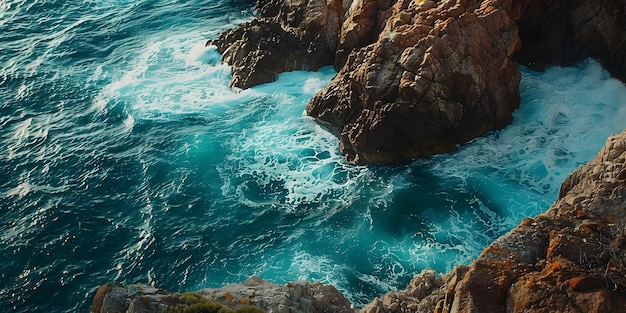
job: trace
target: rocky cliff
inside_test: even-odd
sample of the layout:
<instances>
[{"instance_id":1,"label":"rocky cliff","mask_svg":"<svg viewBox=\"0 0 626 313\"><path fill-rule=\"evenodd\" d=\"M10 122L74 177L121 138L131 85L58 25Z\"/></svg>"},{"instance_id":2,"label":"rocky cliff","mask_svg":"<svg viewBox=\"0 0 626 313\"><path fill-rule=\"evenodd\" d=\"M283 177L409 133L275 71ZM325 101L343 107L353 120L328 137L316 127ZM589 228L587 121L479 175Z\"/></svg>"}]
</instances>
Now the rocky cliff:
<instances>
[{"instance_id":1,"label":"rocky cliff","mask_svg":"<svg viewBox=\"0 0 626 313\"><path fill-rule=\"evenodd\" d=\"M328 86L317 94L307 106L307 113L336 133L340 139L340 150L351 161L358 163L394 163L454 150L457 144L466 142L491 130L501 128L510 123L513 111L519 106L519 63L539 69L549 65L569 65L588 57L596 58L616 77L626 80L626 5L623 0L555 0L551 1L473 0L258 0L256 6L260 17L233 30L228 31L209 43L217 46L225 61L233 66L232 87L244 88L274 80L279 72L304 69L315 70L322 66L333 64L338 73Z\"/></svg>"},{"instance_id":2,"label":"rocky cliff","mask_svg":"<svg viewBox=\"0 0 626 313\"><path fill-rule=\"evenodd\" d=\"M561 188L559 198L551 208L539 216L523 220L520 225L488 246L471 266L458 266L449 273L439 276L432 270L426 270L416 276L403 291L389 293L365 306L360 313L482 312L486 313L511 312L626 312L626 129L621 133L610 137L595 159L568 176ZM203 290L197 293L235 309L244 305L253 304L268 312L281 313L320 312L350 313L354 311L344 296L333 287L304 282L276 285L257 278L253 278L241 284ZM94 298L92 312L164 312L169 308L186 307L181 295L142 285L125 286L112 283L101 286Z\"/></svg>"},{"instance_id":3,"label":"rocky cliff","mask_svg":"<svg viewBox=\"0 0 626 313\"><path fill-rule=\"evenodd\" d=\"M488 246L470 267L461 266L438 279L431 271L426 271L417 276L405 291L388 294L366 306L363 313L416 312L626 312L626 130L608 139L605 146L593 160L570 175L562 185L559 198L551 208L539 216L523 220L520 225Z\"/></svg>"}]
</instances>

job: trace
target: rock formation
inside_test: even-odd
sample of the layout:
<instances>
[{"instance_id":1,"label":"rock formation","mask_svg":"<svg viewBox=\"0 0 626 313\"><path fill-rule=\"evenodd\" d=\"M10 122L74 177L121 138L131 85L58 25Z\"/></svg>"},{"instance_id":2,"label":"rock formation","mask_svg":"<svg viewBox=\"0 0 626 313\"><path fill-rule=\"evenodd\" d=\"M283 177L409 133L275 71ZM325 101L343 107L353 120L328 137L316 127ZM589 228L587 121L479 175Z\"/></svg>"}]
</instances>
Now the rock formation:
<instances>
[{"instance_id":1,"label":"rock formation","mask_svg":"<svg viewBox=\"0 0 626 313\"><path fill-rule=\"evenodd\" d=\"M197 295L216 302L232 309L236 309L251 305L270 313L354 313L350 303L335 287L318 283L312 284L302 281L282 285L274 284L256 277L252 277L241 284L234 284L214 289L205 289L195 292ZM101 286L96 293L92 306L92 313L120 312L137 313L158 313L170 311L174 308L180 308L185 306L183 295L141 284L122 285L115 283L110 283Z\"/></svg>"},{"instance_id":2,"label":"rock formation","mask_svg":"<svg viewBox=\"0 0 626 313\"><path fill-rule=\"evenodd\" d=\"M510 58L519 46L515 23L499 5L485 2L481 6L460 1L425 1L403 0L395 3L389 10L390 17L385 20L384 27L374 43L354 51L329 86L316 95L307 106L307 113L339 134L341 151L351 161L358 163L391 163L455 150L455 144L466 142L490 130L507 125L512 119L511 114L519 106L519 88L520 74L516 63ZM350 14L362 14L353 10Z\"/></svg>"},{"instance_id":3,"label":"rock formation","mask_svg":"<svg viewBox=\"0 0 626 313\"><path fill-rule=\"evenodd\" d=\"M233 66L232 87L244 88L273 80L279 72L303 69L314 70L322 66L333 64L338 73L328 86L316 95L307 106L307 113L336 133L340 139L340 149L350 161L358 163L394 163L454 150L457 145L510 123L512 112L518 107L520 75L516 61L539 69L549 65L568 65L589 57L597 58L613 75L626 80L626 4L621 0L556 1L466 0L299 0L259 1L257 2L258 18L224 34L209 43L217 46L225 61Z\"/></svg>"},{"instance_id":4,"label":"rock formation","mask_svg":"<svg viewBox=\"0 0 626 313\"><path fill-rule=\"evenodd\" d=\"M611 137L596 158L570 175L562 185L559 198L549 210L533 219L527 218L517 227L488 246L470 267L460 266L450 273L439 278L427 272L418 275L407 289L398 293L390 293L366 306L362 313L415 312L483 312L487 313L512 312L626 312L626 130L619 134ZM397 308L408 308L399 312ZM420 288L410 286L429 286Z\"/></svg>"},{"instance_id":5,"label":"rock formation","mask_svg":"<svg viewBox=\"0 0 626 313\"><path fill-rule=\"evenodd\" d=\"M309 0L267 1L259 0L256 7L260 17L237 28L225 32L218 38L207 43L217 46L218 50L223 56L223 61L232 66L232 74L231 87L244 89L263 83L271 82L276 79L278 73L295 70L316 70L323 66L332 64L338 40L337 36L342 20L342 4L340 0Z\"/></svg>"}]
</instances>

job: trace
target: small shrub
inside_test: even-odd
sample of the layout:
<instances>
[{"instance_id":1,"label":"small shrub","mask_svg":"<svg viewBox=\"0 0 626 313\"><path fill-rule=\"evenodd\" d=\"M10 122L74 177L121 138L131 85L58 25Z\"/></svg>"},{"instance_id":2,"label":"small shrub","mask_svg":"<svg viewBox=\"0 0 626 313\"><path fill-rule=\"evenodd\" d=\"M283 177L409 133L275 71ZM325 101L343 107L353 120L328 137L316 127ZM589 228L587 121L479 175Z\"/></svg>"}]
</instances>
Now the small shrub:
<instances>
[{"instance_id":1,"label":"small shrub","mask_svg":"<svg viewBox=\"0 0 626 313\"><path fill-rule=\"evenodd\" d=\"M166 313L264 313L264 311L257 307L249 305L234 310L227 307L226 306L211 300L197 293L190 292L182 294L181 298L181 304L175 307L169 307L166 311Z\"/></svg>"},{"instance_id":2,"label":"small shrub","mask_svg":"<svg viewBox=\"0 0 626 313\"><path fill-rule=\"evenodd\" d=\"M264 311L258 307L249 305L250 306L245 306L237 309L236 312L237 313L264 313Z\"/></svg>"}]
</instances>

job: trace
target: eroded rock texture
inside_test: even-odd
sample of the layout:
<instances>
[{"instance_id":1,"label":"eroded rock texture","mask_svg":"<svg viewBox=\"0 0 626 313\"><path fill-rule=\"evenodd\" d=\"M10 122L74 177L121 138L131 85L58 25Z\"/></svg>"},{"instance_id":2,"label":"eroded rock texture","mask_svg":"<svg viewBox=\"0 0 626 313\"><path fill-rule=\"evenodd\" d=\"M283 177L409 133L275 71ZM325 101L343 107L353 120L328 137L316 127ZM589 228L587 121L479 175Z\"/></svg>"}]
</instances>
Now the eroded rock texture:
<instances>
[{"instance_id":1,"label":"eroded rock texture","mask_svg":"<svg viewBox=\"0 0 626 313\"><path fill-rule=\"evenodd\" d=\"M301 69L315 69L332 63L339 73L328 86L316 95L307 106L307 113L336 133L340 139L340 149L350 161L358 163L394 163L454 150L457 145L510 123L513 111L519 106L519 87L520 75L516 61L539 69L549 65L569 65L588 57L597 58L613 75L626 80L626 5L623 0L553 1L526 0L522 1L500 0L280 0L256 2L260 17L224 34L212 42L224 56L224 61L234 66L231 86L244 88L273 80L279 72Z\"/></svg>"},{"instance_id":2,"label":"eroded rock texture","mask_svg":"<svg viewBox=\"0 0 626 313\"><path fill-rule=\"evenodd\" d=\"M233 66L232 73L231 87L244 89L263 83L271 82L276 79L278 73L295 70L316 70L323 66L333 64L335 51L338 44L338 33L341 26L343 10L341 0L287 0L267 1L259 0L256 5L260 17L235 29L224 32L220 37L207 43L217 46L218 50L223 56L223 61Z\"/></svg>"},{"instance_id":3,"label":"eroded rock texture","mask_svg":"<svg viewBox=\"0 0 626 313\"><path fill-rule=\"evenodd\" d=\"M411 287L399 293L390 293L365 307L362 313L417 312L483 312L487 313L510 312L626 312L626 131L611 137L594 160L572 173L562 185L559 198L549 210L533 219L527 218L517 227L488 246L470 267L461 266L440 278L431 277L428 281L431 291L419 297L410 297L414 294ZM424 281L422 273L415 280Z\"/></svg>"},{"instance_id":4,"label":"eroded rock texture","mask_svg":"<svg viewBox=\"0 0 626 313\"><path fill-rule=\"evenodd\" d=\"M395 3L376 42L354 51L329 86L316 95L307 106L307 113L325 124L339 135L341 151L352 161L359 163L391 163L455 150L455 144L466 142L493 129L510 124L512 112L519 106L519 88L520 74L516 63L510 58L520 45L514 22L496 1L486 1L481 4L463 1L426 1L404 0Z\"/></svg>"},{"instance_id":5,"label":"eroded rock texture","mask_svg":"<svg viewBox=\"0 0 626 313\"><path fill-rule=\"evenodd\" d=\"M313 284L303 281L280 285L263 280L258 277L253 277L239 284L235 284L213 289L204 289L193 293L232 309L236 309L251 305L270 313L355 313L349 302L334 286L317 283ZM96 313L116 312L137 313L152 313L181 312L186 308L191 312L196 312L187 307L181 293L174 293L142 284L134 284L124 285L116 283L108 283L100 287L94 297L91 312Z\"/></svg>"}]
</instances>

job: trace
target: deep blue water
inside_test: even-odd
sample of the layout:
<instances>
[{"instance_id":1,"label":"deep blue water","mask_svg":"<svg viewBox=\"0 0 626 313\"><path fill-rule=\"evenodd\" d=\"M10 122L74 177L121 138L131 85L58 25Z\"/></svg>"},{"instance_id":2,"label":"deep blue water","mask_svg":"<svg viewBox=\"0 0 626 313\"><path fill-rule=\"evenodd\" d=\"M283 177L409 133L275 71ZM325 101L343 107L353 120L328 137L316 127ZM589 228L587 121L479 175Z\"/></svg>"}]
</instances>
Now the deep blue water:
<instances>
[{"instance_id":1,"label":"deep blue water","mask_svg":"<svg viewBox=\"0 0 626 313\"><path fill-rule=\"evenodd\" d=\"M552 68L541 74L523 69L522 103L511 126L478 139L456 152L398 167L368 167L347 165L337 151L337 139L302 114L307 101L335 75L332 69L282 74L277 82L238 92L228 90L230 67L219 64L219 55L203 42L251 17L250 4L243 1L88 0L78 1L0 0L0 255L0 307L3 311L26 312L88 311L95 288L109 281L148 283L179 292L241 281L254 274L278 283L302 279L334 284L359 306L387 291L403 288L413 275L427 267L444 272L456 265L469 263L487 244L516 225L524 217L541 213L555 200L561 181L574 169L592 158L609 135L626 127L626 88L590 60L571 68Z\"/></svg>"}]
</instances>

